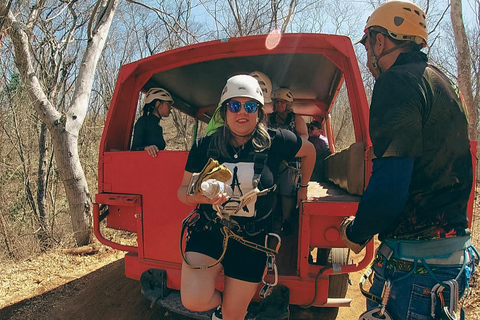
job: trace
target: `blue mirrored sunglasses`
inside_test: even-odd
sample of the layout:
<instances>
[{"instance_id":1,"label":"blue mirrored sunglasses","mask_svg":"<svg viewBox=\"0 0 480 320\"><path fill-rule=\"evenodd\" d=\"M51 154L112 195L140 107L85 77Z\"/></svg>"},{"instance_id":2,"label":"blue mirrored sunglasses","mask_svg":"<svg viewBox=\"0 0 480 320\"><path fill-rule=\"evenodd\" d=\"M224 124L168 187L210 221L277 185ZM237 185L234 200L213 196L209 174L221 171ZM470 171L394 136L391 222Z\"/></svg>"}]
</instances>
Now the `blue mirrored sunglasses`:
<instances>
[{"instance_id":1,"label":"blue mirrored sunglasses","mask_svg":"<svg viewBox=\"0 0 480 320\"><path fill-rule=\"evenodd\" d=\"M237 113L240 111L242 104L240 101L234 100L230 100L227 104L228 110L233 113ZM243 104L244 108L247 113L255 113L258 109L259 105L258 102L254 101L248 101Z\"/></svg>"}]
</instances>

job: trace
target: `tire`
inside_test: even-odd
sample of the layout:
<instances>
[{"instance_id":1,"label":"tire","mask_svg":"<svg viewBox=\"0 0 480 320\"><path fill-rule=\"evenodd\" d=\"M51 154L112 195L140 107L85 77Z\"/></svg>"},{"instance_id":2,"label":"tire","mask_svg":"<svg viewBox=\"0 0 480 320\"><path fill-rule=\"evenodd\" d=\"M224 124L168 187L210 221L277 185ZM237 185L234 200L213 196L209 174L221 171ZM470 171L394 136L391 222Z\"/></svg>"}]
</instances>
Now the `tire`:
<instances>
[{"instance_id":1,"label":"tire","mask_svg":"<svg viewBox=\"0 0 480 320\"><path fill-rule=\"evenodd\" d=\"M328 298L345 298L348 289L349 275L347 274L340 274L338 275L331 275L329 278L329 285ZM338 264L345 265L349 262L347 261L348 257L348 248L332 248L328 258L328 262L332 264Z\"/></svg>"}]
</instances>

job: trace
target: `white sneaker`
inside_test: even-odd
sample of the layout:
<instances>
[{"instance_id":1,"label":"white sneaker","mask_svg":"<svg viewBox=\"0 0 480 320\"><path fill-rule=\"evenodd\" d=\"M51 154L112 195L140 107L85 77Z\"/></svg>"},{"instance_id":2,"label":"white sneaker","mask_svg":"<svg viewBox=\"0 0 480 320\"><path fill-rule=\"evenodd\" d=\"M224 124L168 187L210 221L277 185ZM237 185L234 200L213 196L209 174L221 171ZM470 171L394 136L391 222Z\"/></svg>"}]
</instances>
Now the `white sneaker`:
<instances>
[{"instance_id":1,"label":"white sneaker","mask_svg":"<svg viewBox=\"0 0 480 320\"><path fill-rule=\"evenodd\" d=\"M220 307L219 305L213 313L212 316L212 320L221 320L223 319L222 315L222 311L221 304Z\"/></svg>"}]
</instances>

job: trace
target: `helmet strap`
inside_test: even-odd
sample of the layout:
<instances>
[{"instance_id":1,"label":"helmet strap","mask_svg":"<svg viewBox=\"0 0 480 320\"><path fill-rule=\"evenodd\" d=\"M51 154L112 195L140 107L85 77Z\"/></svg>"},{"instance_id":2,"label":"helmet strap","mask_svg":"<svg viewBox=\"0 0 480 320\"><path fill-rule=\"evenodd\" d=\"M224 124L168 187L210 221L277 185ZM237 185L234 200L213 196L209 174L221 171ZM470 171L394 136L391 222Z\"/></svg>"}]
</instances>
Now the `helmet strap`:
<instances>
[{"instance_id":1,"label":"helmet strap","mask_svg":"<svg viewBox=\"0 0 480 320\"><path fill-rule=\"evenodd\" d=\"M383 52L377 56L374 54L373 54L371 59L372 67L378 70L379 72L379 74L382 74L384 72L378 64L378 61L383 57L398 49L400 49L404 47L408 44L408 41L405 41L405 42L399 45L397 45Z\"/></svg>"}]
</instances>

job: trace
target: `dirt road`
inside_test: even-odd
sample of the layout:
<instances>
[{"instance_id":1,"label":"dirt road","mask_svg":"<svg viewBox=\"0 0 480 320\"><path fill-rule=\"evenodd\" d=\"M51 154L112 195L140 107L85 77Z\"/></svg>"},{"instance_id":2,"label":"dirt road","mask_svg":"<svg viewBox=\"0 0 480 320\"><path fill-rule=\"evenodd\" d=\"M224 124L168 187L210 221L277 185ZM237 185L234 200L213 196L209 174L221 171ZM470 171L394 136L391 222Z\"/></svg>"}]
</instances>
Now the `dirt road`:
<instances>
[{"instance_id":1,"label":"dirt road","mask_svg":"<svg viewBox=\"0 0 480 320\"><path fill-rule=\"evenodd\" d=\"M37 296L17 303L0 310L0 320L22 320L29 319L44 320L61 319L90 320L111 319L122 320L158 319L173 320L187 320L188 318L174 314L165 309L158 306L150 307L150 302L140 292L140 282L126 278L124 274L124 262L122 258L82 277ZM347 296L353 299L351 308L340 308L336 319L343 320L357 319L364 307L364 299L357 287L359 274L351 274L354 285L350 287ZM327 309L316 314L315 319L335 319L335 312ZM291 319L308 319L302 309L293 307Z\"/></svg>"}]
</instances>

